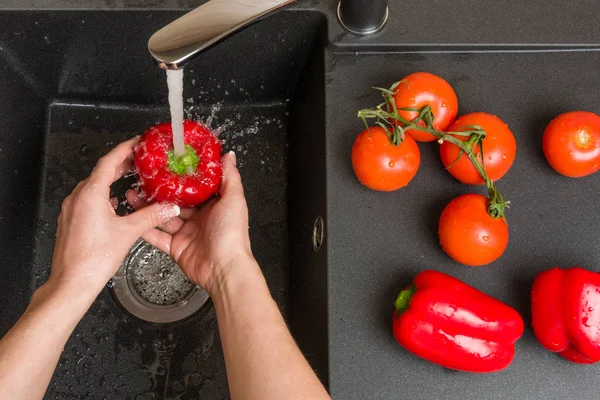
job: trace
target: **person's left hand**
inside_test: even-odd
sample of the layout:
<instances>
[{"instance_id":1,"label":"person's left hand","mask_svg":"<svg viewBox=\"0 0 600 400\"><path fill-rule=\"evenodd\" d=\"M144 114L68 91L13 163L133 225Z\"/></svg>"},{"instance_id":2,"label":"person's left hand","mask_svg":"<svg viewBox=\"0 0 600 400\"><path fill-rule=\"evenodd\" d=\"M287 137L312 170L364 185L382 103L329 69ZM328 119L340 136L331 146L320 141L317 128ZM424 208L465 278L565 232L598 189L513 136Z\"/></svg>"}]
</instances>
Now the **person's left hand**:
<instances>
[{"instance_id":1,"label":"person's left hand","mask_svg":"<svg viewBox=\"0 0 600 400\"><path fill-rule=\"evenodd\" d=\"M67 285L98 294L117 270L133 243L147 230L162 224L179 215L180 211L178 205L157 203L123 217L118 216L110 199L110 185L131 169L131 154L139 136L119 145L99 160L90 177L80 183L62 205L62 210L59 217L55 249L49 283L62 286Z\"/></svg>"}]
</instances>

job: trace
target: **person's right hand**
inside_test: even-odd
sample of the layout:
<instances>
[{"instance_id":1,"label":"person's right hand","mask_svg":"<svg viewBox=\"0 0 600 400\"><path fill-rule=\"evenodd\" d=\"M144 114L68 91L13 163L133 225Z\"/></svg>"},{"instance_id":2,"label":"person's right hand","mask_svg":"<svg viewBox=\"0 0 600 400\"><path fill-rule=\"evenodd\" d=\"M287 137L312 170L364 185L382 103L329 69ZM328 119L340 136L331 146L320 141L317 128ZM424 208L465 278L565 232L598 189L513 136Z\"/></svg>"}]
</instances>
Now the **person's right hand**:
<instances>
[{"instance_id":1,"label":"person's right hand","mask_svg":"<svg viewBox=\"0 0 600 400\"><path fill-rule=\"evenodd\" d=\"M208 293L212 296L226 277L233 273L237 273L236 268L249 265L243 261L252 259L248 229L248 212L240 175L236 166L235 154L231 152L223 156L223 179L219 195L205 204L199 209L183 209L180 215L158 229L151 229L142 236L143 239L171 256L190 280L206 289ZM136 210L148 205L135 191L129 190L126 195L128 201Z\"/></svg>"}]
</instances>

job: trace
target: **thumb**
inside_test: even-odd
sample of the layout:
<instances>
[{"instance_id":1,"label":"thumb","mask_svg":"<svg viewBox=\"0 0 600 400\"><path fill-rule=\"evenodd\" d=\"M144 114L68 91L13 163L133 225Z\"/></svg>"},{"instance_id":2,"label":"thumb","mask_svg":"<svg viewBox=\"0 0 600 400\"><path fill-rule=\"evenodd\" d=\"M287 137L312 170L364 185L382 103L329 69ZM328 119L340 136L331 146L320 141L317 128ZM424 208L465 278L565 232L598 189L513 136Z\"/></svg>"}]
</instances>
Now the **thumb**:
<instances>
[{"instance_id":1,"label":"thumb","mask_svg":"<svg viewBox=\"0 0 600 400\"><path fill-rule=\"evenodd\" d=\"M231 152L222 157L223 173L223 177L220 192L222 198L238 195L243 197L244 195L240 174L236 166L236 158L235 153Z\"/></svg>"},{"instance_id":2,"label":"thumb","mask_svg":"<svg viewBox=\"0 0 600 400\"><path fill-rule=\"evenodd\" d=\"M138 238L145 232L152 228L159 226L180 215L180 207L174 204L168 203L154 203L136 211L128 216L124 217L130 234Z\"/></svg>"}]
</instances>

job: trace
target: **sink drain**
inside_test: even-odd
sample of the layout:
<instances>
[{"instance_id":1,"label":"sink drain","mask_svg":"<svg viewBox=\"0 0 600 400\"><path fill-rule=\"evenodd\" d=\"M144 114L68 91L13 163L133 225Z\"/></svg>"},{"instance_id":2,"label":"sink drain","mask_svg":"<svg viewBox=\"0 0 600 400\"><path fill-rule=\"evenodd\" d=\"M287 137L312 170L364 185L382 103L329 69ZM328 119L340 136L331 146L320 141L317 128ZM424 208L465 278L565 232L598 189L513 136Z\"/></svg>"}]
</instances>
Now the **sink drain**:
<instances>
[{"instance_id":1,"label":"sink drain","mask_svg":"<svg viewBox=\"0 0 600 400\"><path fill-rule=\"evenodd\" d=\"M208 299L208 294L202 289L188 280L175 262L166 254L142 240L138 240L128 254L120 268L112 279L112 289L117 299L125 309L136 317L149 322L162 323L173 322L187 318L200 309Z\"/></svg>"}]
</instances>

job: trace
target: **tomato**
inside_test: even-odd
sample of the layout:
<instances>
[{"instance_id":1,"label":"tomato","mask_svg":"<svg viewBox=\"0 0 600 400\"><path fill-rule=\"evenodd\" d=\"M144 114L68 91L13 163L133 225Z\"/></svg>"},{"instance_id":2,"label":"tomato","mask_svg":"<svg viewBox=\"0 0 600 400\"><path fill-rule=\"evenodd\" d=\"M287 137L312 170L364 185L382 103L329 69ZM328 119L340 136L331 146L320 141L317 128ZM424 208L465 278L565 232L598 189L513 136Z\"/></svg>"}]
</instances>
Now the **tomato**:
<instances>
[{"instance_id":1,"label":"tomato","mask_svg":"<svg viewBox=\"0 0 600 400\"><path fill-rule=\"evenodd\" d=\"M180 156L175 155L173 151L173 139L171 123L163 123L150 128L142 135L133 152L134 168L138 176L141 192L148 202L168 202L177 204L183 207L194 207L207 200L217 192L220 186L222 177L222 169L220 157L221 151L221 143L205 125L192 121L185 120L184 125L184 137L186 145L186 152Z\"/></svg>"},{"instance_id":2,"label":"tomato","mask_svg":"<svg viewBox=\"0 0 600 400\"><path fill-rule=\"evenodd\" d=\"M561 114L552 120L544 131L542 145L544 154L549 164L556 172L569 177L581 177L589 175L597 171L600 164L600 116L590 112L582 111L575 111Z\"/></svg>"},{"instance_id":3,"label":"tomato","mask_svg":"<svg viewBox=\"0 0 600 400\"><path fill-rule=\"evenodd\" d=\"M433 74L425 72L416 72L405 77L397 87L393 96L395 104L397 108L422 108L428 105L431 106L433 117L434 115L433 127L438 130L446 130L452 123L456 117L458 110L458 102L456 94L450 84L442 78ZM422 142L428 142L436 140L434 136L430 134L416 130L409 130L405 132L416 140ZM407 121L411 121L418 116L418 112L414 111L399 111L398 114ZM424 125L423 120L420 125Z\"/></svg>"},{"instance_id":4,"label":"tomato","mask_svg":"<svg viewBox=\"0 0 600 400\"><path fill-rule=\"evenodd\" d=\"M485 172L492 181L500 180L508 171L516 158L516 141L513 134L505 123L496 116L482 112L477 112L464 115L458 118L448 130L458 132L471 130L473 125L479 126L487 133L482 142L484 157L483 163ZM483 180L467 155L463 153L457 161L460 151L459 147L449 142L443 142L440 147L440 156L443 164L452 176L463 183L474 185L484 184ZM481 162L480 146L475 146L473 151ZM468 136L460 136L455 136L464 141L468 140Z\"/></svg>"},{"instance_id":5,"label":"tomato","mask_svg":"<svg viewBox=\"0 0 600 400\"><path fill-rule=\"evenodd\" d=\"M509 234L507 225L503 218L494 219L487 212L489 198L479 194L464 194L451 201L442 212L439 223L439 236L442 249L453 259L462 264L470 266L479 266L490 263L499 258L507 247Z\"/></svg>"},{"instance_id":6,"label":"tomato","mask_svg":"<svg viewBox=\"0 0 600 400\"><path fill-rule=\"evenodd\" d=\"M420 153L417 144L410 136L406 135L404 141L397 146L391 143L387 134L382 127L377 126L365 130L359 134L352 148L352 166L357 177L362 184L373 190L386 191L392 191L406 186L416 174L420 164Z\"/></svg>"}]
</instances>

